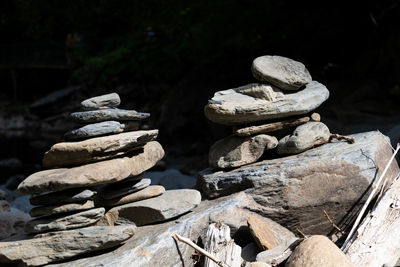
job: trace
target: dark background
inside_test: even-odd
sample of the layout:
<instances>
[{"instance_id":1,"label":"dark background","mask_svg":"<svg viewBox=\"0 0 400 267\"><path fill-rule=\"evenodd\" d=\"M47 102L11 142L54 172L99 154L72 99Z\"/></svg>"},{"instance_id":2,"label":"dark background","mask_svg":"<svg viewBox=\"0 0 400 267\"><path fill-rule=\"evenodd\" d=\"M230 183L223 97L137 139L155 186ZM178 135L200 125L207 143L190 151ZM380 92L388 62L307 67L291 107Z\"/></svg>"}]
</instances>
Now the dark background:
<instances>
[{"instance_id":1,"label":"dark background","mask_svg":"<svg viewBox=\"0 0 400 267\"><path fill-rule=\"evenodd\" d=\"M189 169L200 169L206 166L208 149L213 142L229 133L231 129L208 122L203 115L203 107L214 92L254 82L250 69L252 59L262 55L281 55L304 63L315 80L325 84L330 91L332 97L319 108L323 120L333 132L345 134L378 129L396 139L400 136L398 109L400 96L400 52L399 1L364 1L350 5L350 1L239 1L231 0L209 1L93 1L49 0L20 1L0 1L0 131L1 159L16 157L28 166L23 172L39 167L42 155L52 144L61 140L64 132L74 126L66 119L69 112L77 110L82 99L105 93L119 92L123 107L151 113L151 118L145 123L151 128L160 128L159 140L167 151L167 160L188 159Z\"/></svg>"}]
</instances>

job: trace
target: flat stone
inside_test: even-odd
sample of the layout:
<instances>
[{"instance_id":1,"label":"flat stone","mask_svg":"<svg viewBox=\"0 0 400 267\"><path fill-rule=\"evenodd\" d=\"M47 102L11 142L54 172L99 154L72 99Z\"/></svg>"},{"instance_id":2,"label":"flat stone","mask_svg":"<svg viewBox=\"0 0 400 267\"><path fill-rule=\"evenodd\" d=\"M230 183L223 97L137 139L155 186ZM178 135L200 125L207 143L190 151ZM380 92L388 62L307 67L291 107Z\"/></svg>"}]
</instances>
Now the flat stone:
<instances>
[{"instance_id":1,"label":"flat stone","mask_svg":"<svg viewBox=\"0 0 400 267\"><path fill-rule=\"evenodd\" d=\"M263 134L251 137L240 137L233 135L229 136L218 141L211 146L209 154L209 166L217 168L230 168L237 167L256 162L260 158L266 149L267 150L272 149L276 147L279 141L275 137Z\"/></svg>"},{"instance_id":2,"label":"flat stone","mask_svg":"<svg viewBox=\"0 0 400 267\"><path fill-rule=\"evenodd\" d=\"M297 127L292 135L288 135L280 140L276 150L278 154L297 154L305 151L311 148L316 145L322 144L328 142L330 137L330 133L329 129L326 125L321 122L308 122L304 124Z\"/></svg>"},{"instance_id":3,"label":"flat stone","mask_svg":"<svg viewBox=\"0 0 400 267\"><path fill-rule=\"evenodd\" d=\"M250 96L254 98L261 99L269 101L276 101L284 98L284 95L281 90L275 87L268 84L263 84L254 83L239 87L235 89L236 92L241 94Z\"/></svg>"},{"instance_id":4,"label":"flat stone","mask_svg":"<svg viewBox=\"0 0 400 267\"><path fill-rule=\"evenodd\" d=\"M158 134L158 130L151 130L147 131L138 131L122 133L108 136L93 138L78 142L66 142L58 143L52 146L49 151L46 152L43 159L43 168L49 168L59 166L59 167L64 166L88 163L107 159L123 155L133 150L140 148L145 144L156 139Z\"/></svg>"},{"instance_id":5,"label":"flat stone","mask_svg":"<svg viewBox=\"0 0 400 267\"><path fill-rule=\"evenodd\" d=\"M130 121L122 123L115 121L107 121L103 122L95 123L87 125L80 128L69 131L63 137L68 140L74 140L95 137L112 134L115 134L127 131L136 131L139 127L139 122L135 121Z\"/></svg>"},{"instance_id":6,"label":"flat stone","mask_svg":"<svg viewBox=\"0 0 400 267\"><path fill-rule=\"evenodd\" d=\"M99 197L103 198L104 199L111 199L127 195L131 193L133 193L143 189L147 187L151 184L151 180L147 178L136 181L131 182L133 181L115 183L108 185L104 186L98 193Z\"/></svg>"},{"instance_id":7,"label":"flat stone","mask_svg":"<svg viewBox=\"0 0 400 267\"><path fill-rule=\"evenodd\" d=\"M279 244L277 240L270 230L267 225L262 222L261 220L254 216L250 216L248 219L248 225L250 229L250 231L254 239L261 250L268 250L278 246Z\"/></svg>"},{"instance_id":8,"label":"flat stone","mask_svg":"<svg viewBox=\"0 0 400 267\"><path fill-rule=\"evenodd\" d=\"M329 91L325 86L315 81L311 81L304 89L290 94L284 94L283 98L272 101L256 98L237 92L237 88L216 92L213 97L205 107L204 112L206 117L213 122L226 125L231 125L244 124L259 121L282 118L309 113L321 105L329 96Z\"/></svg>"},{"instance_id":9,"label":"flat stone","mask_svg":"<svg viewBox=\"0 0 400 267\"><path fill-rule=\"evenodd\" d=\"M355 266L345 254L331 241L325 236L320 235L316 235L308 238L301 242L294 251L291 255L285 266L288 267L301 267L305 266L310 267L318 267L322 266L333 267L353 267Z\"/></svg>"},{"instance_id":10,"label":"flat stone","mask_svg":"<svg viewBox=\"0 0 400 267\"><path fill-rule=\"evenodd\" d=\"M154 166L164 155L164 151L161 145L157 141L152 141L145 145L142 152L136 154L130 157L117 158L89 164L77 167L46 170L35 173L26 178L18 187L19 191L25 194L35 194L66 189L70 188L90 186L117 182L140 174Z\"/></svg>"},{"instance_id":11,"label":"flat stone","mask_svg":"<svg viewBox=\"0 0 400 267\"><path fill-rule=\"evenodd\" d=\"M30 214L33 217L47 216L57 214L65 213L69 212L86 210L94 208L94 201L92 200L87 200L87 201L80 203L73 203L63 204L55 206L42 206L31 209Z\"/></svg>"},{"instance_id":12,"label":"flat stone","mask_svg":"<svg viewBox=\"0 0 400 267\"><path fill-rule=\"evenodd\" d=\"M285 57L277 56L262 56L257 58L253 61L251 69L254 77L258 80L262 82L268 82L280 88L287 90L296 90L313 80L309 72L306 68L302 63Z\"/></svg>"},{"instance_id":13,"label":"flat stone","mask_svg":"<svg viewBox=\"0 0 400 267\"><path fill-rule=\"evenodd\" d=\"M136 226L118 226L112 227L102 226L89 227L80 229L47 233L38 235L31 239L8 242L0 242L0 263L16 266L37 266L69 259L85 253L107 249L117 246L130 238L134 235Z\"/></svg>"},{"instance_id":14,"label":"flat stone","mask_svg":"<svg viewBox=\"0 0 400 267\"><path fill-rule=\"evenodd\" d=\"M4 200L0 200L0 212L3 212L10 211L10 206L8 202L9 201Z\"/></svg>"},{"instance_id":15,"label":"flat stone","mask_svg":"<svg viewBox=\"0 0 400 267\"><path fill-rule=\"evenodd\" d=\"M50 205L55 205L67 203L74 203L83 201L93 199L97 192L89 189L81 188L72 188L74 189L69 189L61 191L53 192L45 194L30 197L30 203L35 206Z\"/></svg>"},{"instance_id":16,"label":"flat stone","mask_svg":"<svg viewBox=\"0 0 400 267\"><path fill-rule=\"evenodd\" d=\"M181 189L179 190L170 190L159 196L152 198L126 204L113 208L106 213L105 217L109 224L113 225L116 224L133 223L139 226L168 220L179 216L188 212L197 206L201 201L201 195L197 190L187 189Z\"/></svg>"},{"instance_id":17,"label":"flat stone","mask_svg":"<svg viewBox=\"0 0 400 267\"><path fill-rule=\"evenodd\" d=\"M138 201L155 197L161 195L165 192L165 188L163 186L157 185L152 185L148 187L146 187L146 188L134 193L127 195L111 199L104 199L100 197L96 198L96 203L100 206L112 207L124 204Z\"/></svg>"},{"instance_id":18,"label":"flat stone","mask_svg":"<svg viewBox=\"0 0 400 267\"><path fill-rule=\"evenodd\" d=\"M84 227L94 224L104 216L105 208L97 208L93 209L84 211L78 213L61 216L56 216L42 217L28 222L25 227L25 231L31 233L37 233L49 231L55 231L66 230Z\"/></svg>"},{"instance_id":19,"label":"flat stone","mask_svg":"<svg viewBox=\"0 0 400 267\"><path fill-rule=\"evenodd\" d=\"M11 207L10 211L6 211L0 212L0 240L7 238L18 233L24 232L25 225L31 218L29 215L17 209ZM1 240L0 245L2 241Z\"/></svg>"},{"instance_id":20,"label":"flat stone","mask_svg":"<svg viewBox=\"0 0 400 267\"><path fill-rule=\"evenodd\" d=\"M107 94L90 98L85 100L81 102L81 105L82 109L87 110L94 110L108 108L113 108L119 106L121 101L119 95L116 93L109 93L111 94Z\"/></svg>"},{"instance_id":21,"label":"flat stone","mask_svg":"<svg viewBox=\"0 0 400 267\"><path fill-rule=\"evenodd\" d=\"M118 109L114 108L112 109L105 109L88 111L78 112L71 113L70 116L74 121L82 123L89 123L107 121L111 120L122 121L135 121L145 119L150 117L150 113L144 113L138 112L134 110L130 110Z\"/></svg>"},{"instance_id":22,"label":"flat stone","mask_svg":"<svg viewBox=\"0 0 400 267\"><path fill-rule=\"evenodd\" d=\"M340 228L344 230L347 216L354 216L365 201L372 184L377 176L382 172L393 153L388 138L378 132L367 132L350 136L356 138L353 145L343 141L334 141L296 155L263 161L228 171L216 171L212 169L206 169L199 174L197 186L206 198L215 198L244 190L262 206L257 212L293 230L298 228L307 234L322 234L327 235L332 229L331 223L322 215L324 209ZM387 175L388 182L399 174L399 168L396 162L393 162L388 170Z\"/></svg>"}]
</instances>

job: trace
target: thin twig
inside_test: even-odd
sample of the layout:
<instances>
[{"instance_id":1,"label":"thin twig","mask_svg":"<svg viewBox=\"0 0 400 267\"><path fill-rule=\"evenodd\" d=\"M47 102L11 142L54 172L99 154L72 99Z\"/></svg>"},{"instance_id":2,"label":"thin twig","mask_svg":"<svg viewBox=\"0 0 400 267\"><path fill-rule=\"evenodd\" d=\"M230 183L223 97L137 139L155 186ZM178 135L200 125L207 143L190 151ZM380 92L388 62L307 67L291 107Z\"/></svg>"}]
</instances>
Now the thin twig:
<instances>
[{"instance_id":1,"label":"thin twig","mask_svg":"<svg viewBox=\"0 0 400 267\"><path fill-rule=\"evenodd\" d=\"M305 239L309 238L298 228L296 228L296 231Z\"/></svg>"},{"instance_id":2,"label":"thin twig","mask_svg":"<svg viewBox=\"0 0 400 267\"><path fill-rule=\"evenodd\" d=\"M331 142L331 140L335 138L335 139L340 140L344 140L350 143L351 144L355 143L355 139L352 137L342 135L338 134L331 134L329 138L329 142Z\"/></svg>"},{"instance_id":3,"label":"thin twig","mask_svg":"<svg viewBox=\"0 0 400 267\"><path fill-rule=\"evenodd\" d=\"M397 147L386 166L384 170L380 176L368 197L367 201L366 201L361 210L352 228L343 245L341 249L344 250L347 245L351 239L361 220L369 204L375 195L377 190L379 189L379 185L380 185L389 167L394 159L400 148L400 144L397 144Z\"/></svg>"},{"instance_id":4,"label":"thin twig","mask_svg":"<svg viewBox=\"0 0 400 267\"><path fill-rule=\"evenodd\" d=\"M216 263L218 266L223 267L229 267L228 265L214 257L214 256L200 247L194 243L189 239L181 236L176 233L175 233L171 235L173 236L172 237L179 241L180 241L188 245L196 250L203 255L207 257Z\"/></svg>"},{"instance_id":5,"label":"thin twig","mask_svg":"<svg viewBox=\"0 0 400 267\"><path fill-rule=\"evenodd\" d=\"M344 235L346 233L338 227L333 221L325 210L323 210L324 215L335 229L339 231L340 233Z\"/></svg>"}]
</instances>

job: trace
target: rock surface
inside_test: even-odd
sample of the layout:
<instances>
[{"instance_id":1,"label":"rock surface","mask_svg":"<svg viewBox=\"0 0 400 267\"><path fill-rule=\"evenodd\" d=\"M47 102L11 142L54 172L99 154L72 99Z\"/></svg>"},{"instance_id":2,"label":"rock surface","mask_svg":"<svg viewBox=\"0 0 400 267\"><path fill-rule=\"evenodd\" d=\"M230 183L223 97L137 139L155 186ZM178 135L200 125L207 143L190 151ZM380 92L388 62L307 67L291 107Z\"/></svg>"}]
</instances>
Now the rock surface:
<instances>
[{"instance_id":1,"label":"rock surface","mask_svg":"<svg viewBox=\"0 0 400 267\"><path fill-rule=\"evenodd\" d=\"M182 189L178 190L170 190L161 195L160 196L115 207L111 209L105 214L105 218L110 225L129 223L134 223L138 226L159 222L174 218L188 212L197 206L201 201L201 195L197 190L187 189Z\"/></svg>"},{"instance_id":2,"label":"rock surface","mask_svg":"<svg viewBox=\"0 0 400 267\"><path fill-rule=\"evenodd\" d=\"M138 112L134 110L127 110L112 108L114 109L106 109L87 111L79 112L75 112L70 114L71 119L77 122L82 123L89 123L107 121L111 120L120 121L135 121L145 119L151 116L149 113L144 113Z\"/></svg>"},{"instance_id":3,"label":"rock surface","mask_svg":"<svg viewBox=\"0 0 400 267\"><path fill-rule=\"evenodd\" d=\"M264 224L261 220L254 216L250 216L248 219L248 225L251 233L254 239L261 250L267 250L272 249L278 246L279 244L275 237L269 229L267 225Z\"/></svg>"},{"instance_id":4,"label":"rock surface","mask_svg":"<svg viewBox=\"0 0 400 267\"><path fill-rule=\"evenodd\" d=\"M72 229L79 228L91 225L95 223L103 217L105 210L104 208L97 208L73 214L55 217L54 216L39 218L28 222L25 227L26 232L34 233L38 233L48 231L56 231Z\"/></svg>"},{"instance_id":5,"label":"rock surface","mask_svg":"<svg viewBox=\"0 0 400 267\"><path fill-rule=\"evenodd\" d=\"M302 86L312 81L312 78L309 72L303 64L288 58L279 56L262 56L257 58L253 61L251 69L254 77L258 80L262 82L269 82L274 85L280 88L288 90L297 90Z\"/></svg>"},{"instance_id":6,"label":"rock surface","mask_svg":"<svg viewBox=\"0 0 400 267\"><path fill-rule=\"evenodd\" d=\"M79 142L66 142L58 143L52 146L49 151L46 152L43 159L43 167L48 168L58 166L65 166L98 161L107 159L123 155L132 150L139 148L148 142L155 140L158 134L158 130L150 130L148 131L137 131L124 133L108 136L93 138Z\"/></svg>"},{"instance_id":7,"label":"rock surface","mask_svg":"<svg viewBox=\"0 0 400 267\"><path fill-rule=\"evenodd\" d=\"M143 189L147 187L151 184L151 180L147 178L136 181L132 181L115 183L107 185L100 190L99 189L98 196L99 196L104 199L111 199L127 195L131 193L133 193Z\"/></svg>"},{"instance_id":8,"label":"rock surface","mask_svg":"<svg viewBox=\"0 0 400 267\"><path fill-rule=\"evenodd\" d=\"M24 232L24 229L26 222L30 220L31 218L28 214L24 213L17 209L13 208L10 209L12 210L5 212L0 212L0 240L6 238L7 238L18 233Z\"/></svg>"},{"instance_id":9,"label":"rock surface","mask_svg":"<svg viewBox=\"0 0 400 267\"><path fill-rule=\"evenodd\" d=\"M105 199L99 198L101 197L96 198L96 204L100 206L112 207L124 204L138 201L158 196L164 193L166 189L162 186L156 185L152 185L150 186L137 192L124 196L111 199Z\"/></svg>"},{"instance_id":10,"label":"rock surface","mask_svg":"<svg viewBox=\"0 0 400 267\"><path fill-rule=\"evenodd\" d=\"M260 158L266 149L267 150L272 149L276 147L279 141L275 137L263 134L255 136L251 137L240 137L233 135L229 136L218 141L211 146L209 154L209 166L217 168L230 168L242 166L247 164L256 162Z\"/></svg>"},{"instance_id":11,"label":"rock surface","mask_svg":"<svg viewBox=\"0 0 400 267\"><path fill-rule=\"evenodd\" d=\"M328 142L330 137L330 133L329 129L326 125L321 122L308 122L304 124L297 127L292 135L288 135L280 140L276 150L278 154L297 154L307 150L311 148L316 145L322 144Z\"/></svg>"},{"instance_id":12,"label":"rock surface","mask_svg":"<svg viewBox=\"0 0 400 267\"><path fill-rule=\"evenodd\" d=\"M255 98L262 99L269 101L276 101L284 98L284 94L282 93L280 89L277 88L267 84L260 84L252 83L254 84L250 84L236 88L235 91L242 94L250 96Z\"/></svg>"},{"instance_id":13,"label":"rock surface","mask_svg":"<svg viewBox=\"0 0 400 267\"><path fill-rule=\"evenodd\" d=\"M266 120L288 117L308 113L320 106L329 96L329 91L325 86L315 81L312 81L306 85L305 89L289 94L285 94L283 98L275 101L270 101L256 98L239 93L234 89L216 92L213 97L205 107L204 112L206 117L210 120L216 123L228 125L234 125Z\"/></svg>"},{"instance_id":14,"label":"rock surface","mask_svg":"<svg viewBox=\"0 0 400 267\"><path fill-rule=\"evenodd\" d=\"M354 267L354 266L348 257L331 241L325 236L317 235L308 238L301 242L294 251L291 255L287 262L285 266L288 267L301 267L305 266L310 267L318 267L322 266L331 267Z\"/></svg>"},{"instance_id":15,"label":"rock surface","mask_svg":"<svg viewBox=\"0 0 400 267\"><path fill-rule=\"evenodd\" d=\"M139 122L134 121L130 121L122 123L115 121L106 121L102 122L96 123L86 125L80 128L69 131L64 135L65 139L69 140L73 140L82 139L101 136L111 134L115 134L120 133L126 131L136 131L139 127Z\"/></svg>"},{"instance_id":16,"label":"rock surface","mask_svg":"<svg viewBox=\"0 0 400 267\"><path fill-rule=\"evenodd\" d=\"M240 236L249 236L249 232L242 232L247 229L247 219L251 214L259 216L249 210L257 204L249 197L242 193L211 201L203 201L192 212L185 215L176 220L156 225L151 225L139 227L136 234L125 244L112 252L66 263L52 265L52 266L67 267L71 266L78 267L88 267L101 266L105 267L118 266L124 267L137 266L145 267L162 266L192 266L193 264L191 257L193 249L182 243L176 243L171 236L174 232L195 241L201 236L205 241L206 230L210 223L215 223L219 221L224 221L231 229L231 233L235 239ZM280 243L285 243L285 239L291 239L295 236L288 230L268 219L260 217L267 223L274 235L278 237Z\"/></svg>"},{"instance_id":17,"label":"rock surface","mask_svg":"<svg viewBox=\"0 0 400 267\"><path fill-rule=\"evenodd\" d=\"M297 227L307 234L328 234L332 228L330 223L321 215L324 209L333 218L340 228L344 228L340 222L346 217L356 213L364 201L372 183L377 175L382 172L392 154L388 139L379 132L368 132L359 134L350 135L356 139L354 144L337 141L320 146L297 155L270 160L266 160L229 171L219 171L215 172L211 169L207 169L200 173L198 180L198 187L203 193L205 197L213 198L244 190L263 206L257 212L276 221L294 231ZM399 171L398 165L394 162L390 167L387 174L388 179L395 177Z\"/></svg>"},{"instance_id":18,"label":"rock surface","mask_svg":"<svg viewBox=\"0 0 400 267\"><path fill-rule=\"evenodd\" d=\"M107 94L90 98L85 100L81 102L81 105L82 109L87 110L92 110L108 108L113 108L119 106L121 101L119 95L116 93L109 93L111 94Z\"/></svg>"},{"instance_id":19,"label":"rock surface","mask_svg":"<svg viewBox=\"0 0 400 267\"><path fill-rule=\"evenodd\" d=\"M191 189L195 187L197 181L196 177L184 174L178 169L171 168L164 171L152 171L146 172L146 176L152 180L152 185L159 185L163 186L166 190L175 189Z\"/></svg>"},{"instance_id":20,"label":"rock surface","mask_svg":"<svg viewBox=\"0 0 400 267\"><path fill-rule=\"evenodd\" d=\"M134 235L136 226L128 226L102 227L98 226L96 227L89 227L80 229L47 233L38 235L31 239L9 242L0 242L0 263L4 264L28 266L37 266L64 260L89 252L112 248L124 242Z\"/></svg>"},{"instance_id":21,"label":"rock surface","mask_svg":"<svg viewBox=\"0 0 400 267\"><path fill-rule=\"evenodd\" d=\"M35 206L50 205L56 205L64 203L71 203L88 200L93 198L96 194L96 192L92 190L84 188L75 188L61 191L53 192L45 194L33 196L30 199L30 203Z\"/></svg>"},{"instance_id":22,"label":"rock surface","mask_svg":"<svg viewBox=\"0 0 400 267\"><path fill-rule=\"evenodd\" d=\"M94 201L92 200L87 200L87 201L80 203L73 203L63 204L55 206L47 206L35 207L30 210L30 215L33 217L47 216L57 214L65 213L75 211L79 211L86 210L94 208Z\"/></svg>"},{"instance_id":23,"label":"rock surface","mask_svg":"<svg viewBox=\"0 0 400 267\"><path fill-rule=\"evenodd\" d=\"M10 207L8 201L4 200L0 200L0 212L3 212L10 211Z\"/></svg>"},{"instance_id":24,"label":"rock surface","mask_svg":"<svg viewBox=\"0 0 400 267\"><path fill-rule=\"evenodd\" d=\"M97 185L117 182L132 176L139 175L156 164L164 155L164 151L161 145L155 141L147 143L144 147L143 152L137 154L129 157L118 158L85 165L78 167L47 170L35 173L26 178L18 187L19 191L26 194L34 194L60 190L71 188Z\"/></svg>"}]
</instances>

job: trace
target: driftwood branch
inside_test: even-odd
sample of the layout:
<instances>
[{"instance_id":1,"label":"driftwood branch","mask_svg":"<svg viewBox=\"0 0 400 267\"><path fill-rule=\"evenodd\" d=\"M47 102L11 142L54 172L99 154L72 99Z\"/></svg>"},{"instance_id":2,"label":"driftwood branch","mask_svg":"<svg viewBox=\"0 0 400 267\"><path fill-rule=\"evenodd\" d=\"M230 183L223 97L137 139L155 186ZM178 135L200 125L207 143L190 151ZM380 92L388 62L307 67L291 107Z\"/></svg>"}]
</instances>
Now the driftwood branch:
<instances>
[{"instance_id":1,"label":"driftwood branch","mask_svg":"<svg viewBox=\"0 0 400 267\"><path fill-rule=\"evenodd\" d=\"M329 138L329 141L327 142L331 142L333 140L331 139L344 140L350 143L351 144L353 144L355 141L356 140L352 137L342 135L338 134L331 134Z\"/></svg>"}]
</instances>

